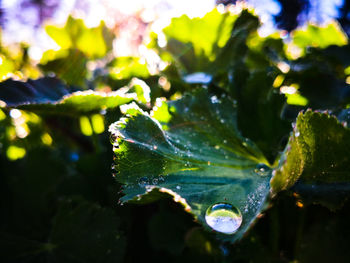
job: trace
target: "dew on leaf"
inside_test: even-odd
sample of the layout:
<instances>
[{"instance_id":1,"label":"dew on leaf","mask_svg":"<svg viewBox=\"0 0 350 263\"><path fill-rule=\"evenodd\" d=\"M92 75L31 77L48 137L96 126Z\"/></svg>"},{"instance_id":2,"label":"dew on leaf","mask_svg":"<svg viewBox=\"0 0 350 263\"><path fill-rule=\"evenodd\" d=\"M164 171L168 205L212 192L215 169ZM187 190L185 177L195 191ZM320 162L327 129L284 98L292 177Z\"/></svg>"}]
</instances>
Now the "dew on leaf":
<instances>
[{"instance_id":1,"label":"dew on leaf","mask_svg":"<svg viewBox=\"0 0 350 263\"><path fill-rule=\"evenodd\" d=\"M152 183L153 185L157 185L159 182L160 181L156 178L154 178L153 180L152 178Z\"/></svg>"},{"instance_id":2,"label":"dew on leaf","mask_svg":"<svg viewBox=\"0 0 350 263\"><path fill-rule=\"evenodd\" d=\"M210 98L212 103L215 104L215 103L219 103L219 101L217 97L218 96L213 95L215 96L213 96Z\"/></svg>"},{"instance_id":3,"label":"dew on leaf","mask_svg":"<svg viewBox=\"0 0 350 263\"><path fill-rule=\"evenodd\" d=\"M149 184L149 181L147 177L141 177L138 181L138 183L140 187L144 187Z\"/></svg>"},{"instance_id":4,"label":"dew on leaf","mask_svg":"<svg viewBox=\"0 0 350 263\"><path fill-rule=\"evenodd\" d=\"M268 175L270 170L271 170L270 167L269 167L265 164L263 163L261 163L257 165L254 171L256 172L254 173L260 174L258 175L264 176Z\"/></svg>"},{"instance_id":5,"label":"dew on leaf","mask_svg":"<svg viewBox=\"0 0 350 263\"><path fill-rule=\"evenodd\" d=\"M206 212L205 218L206 222L210 227L216 231L226 234L232 234L236 232L239 228L242 222L243 218L241 213L239 209L232 205L227 203L218 203L209 207Z\"/></svg>"}]
</instances>

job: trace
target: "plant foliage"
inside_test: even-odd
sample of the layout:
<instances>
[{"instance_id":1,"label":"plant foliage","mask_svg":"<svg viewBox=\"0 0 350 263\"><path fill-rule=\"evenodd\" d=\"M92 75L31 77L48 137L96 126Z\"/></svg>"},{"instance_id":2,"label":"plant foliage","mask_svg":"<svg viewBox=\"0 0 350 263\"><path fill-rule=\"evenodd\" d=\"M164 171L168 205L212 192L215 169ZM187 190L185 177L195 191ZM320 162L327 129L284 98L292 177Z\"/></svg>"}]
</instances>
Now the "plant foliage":
<instances>
[{"instance_id":1,"label":"plant foliage","mask_svg":"<svg viewBox=\"0 0 350 263\"><path fill-rule=\"evenodd\" d=\"M146 258L155 262L196 262L275 261L307 261L311 259L347 261L350 255L346 245L350 239L347 223L349 218L350 124L350 63L348 39L336 23L320 27L311 24L305 29L295 29L286 40L281 31L262 38L259 34L260 20L251 10L243 10L237 14L227 10L223 13L215 9L201 18L177 17L158 35L153 32L146 48L154 58L153 62L143 57L114 57L111 51L114 34L102 23L96 28L87 28L82 20L69 17L65 27L47 26L46 31L61 48L44 53L38 66L28 58L26 46L22 44L15 55L10 47L1 48L0 119L0 205L3 212L0 222L0 257L6 262L138 262ZM217 203L233 209L240 220L237 230L229 233L214 227L208 220L208 214Z\"/></svg>"}]
</instances>

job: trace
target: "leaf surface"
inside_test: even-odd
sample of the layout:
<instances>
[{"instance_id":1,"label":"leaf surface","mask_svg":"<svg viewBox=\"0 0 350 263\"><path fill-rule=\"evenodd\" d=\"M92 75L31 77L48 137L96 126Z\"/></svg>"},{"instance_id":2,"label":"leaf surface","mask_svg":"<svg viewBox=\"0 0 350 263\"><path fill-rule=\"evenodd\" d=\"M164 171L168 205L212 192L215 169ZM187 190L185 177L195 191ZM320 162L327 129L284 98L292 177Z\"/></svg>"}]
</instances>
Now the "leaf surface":
<instances>
[{"instance_id":1,"label":"leaf surface","mask_svg":"<svg viewBox=\"0 0 350 263\"><path fill-rule=\"evenodd\" d=\"M287 189L295 185L295 190L306 196L313 202L321 203L331 208L336 207L343 202L350 192L350 186L349 182L350 176L350 129L346 127L338 121L336 117L326 113L314 112L309 110L304 113L300 113L297 119L295 128L280 162L280 168L276 170L276 173L271 182L272 192L276 192Z\"/></svg>"},{"instance_id":2,"label":"leaf surface","mask_svg":"<svg viewBox=\"0 0 350 263\"><path fill-rule=\"evenodd\" d=\"M71 88L65 85L57 79L46 77L35 80L28 80L27 82L15 81L10 79L0 83L0 100L4 101L8 107L14 107L26 110L42 113L52 113L70 115L74 114L87 113L103 109L116 107L126 103L130 102L137 97L137 94L127 93L128 89L108 93L89 90L72 92Z\"/></svg>"},{"instance_id":3,"label":"leaf surface","mask_svg":"<svg viewBox=\"0 0 350 263\"><path fill-rule=\"evenodd\" d=\"M175 201L181 202L185 206L185 210L191 213L204 225L206 212L209 207L217 203L228 203L233 205L241 211L243 218L243 223L236 234L222 236L227 240L234 241L241 237L263 208L269 191L269 183L271 170L266 166L267 162L260 150L250 141L242 137L237 128L235 102L226 97L218 98L214 96L210 96L206 90L199 90L193 95L186 95L182 99L166 103L159 101L151 116L136 107L131 107L127 110L128 118L123 118L110 126L110 131L114 137L115 167L118 172L116 176L117 180L125 185L123 201L150 201L157 197L157 191L167 193L173 196ZM264 172L260 174L257 168L261 166Z\"/></svg>"}]
</instances>

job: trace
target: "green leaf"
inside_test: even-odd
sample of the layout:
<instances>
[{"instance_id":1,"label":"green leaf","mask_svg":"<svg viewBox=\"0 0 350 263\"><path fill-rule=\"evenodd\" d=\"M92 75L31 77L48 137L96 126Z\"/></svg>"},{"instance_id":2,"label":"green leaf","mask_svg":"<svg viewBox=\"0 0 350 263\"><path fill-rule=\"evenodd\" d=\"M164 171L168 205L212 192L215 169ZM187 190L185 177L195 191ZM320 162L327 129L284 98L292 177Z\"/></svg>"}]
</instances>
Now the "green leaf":
<instances>
[{"instance_id":1,"label":"green leaf","mask_svg":"<svg viewBox=\"0 0 350 263\"><path fill-rule=\"evenodd\" d=\"M350 129L345 127L338 121L336 117L327 113L313 112L309 110L304 113L300 113L297 119L295 128L280 162L280 168L276 170L271 182L272 191L276 193L282 190L288 189L296 183L296 191L308 192L315 197L315 201L317 201L331 207L334 201L343 202L344 196L349 194L350 187L349 183L350 179ZM343 198L333 198L331 194L339 194Z\"/></svg>"},{"instance_id":2,"label":"green leaf","mask_svg":"<svg viewBox=\"0 0 350 263\"><path fill-rule=\"evenodd\" d=\"M40 63L39 68L43 70L47 74L53 74L63 80L69 85L86 86L87 69L86 65L88 61L86 55L78 49L64 49L57 51L49 50L44 53Z\"/></svg>"},{"instance_id":3,"label":"green leaf","mask_svg":"<svg viewBox=\"0 0 350 263\"><path fill-rule=\"evenodd\" d=\"M271 163L274 161L280 150L282 138L289 131L290 127L288 121L281 119L281 112L286 99L273 88L273 83L280 71L274 64L272 58L284 57L281 50L283 46L279 41L272 38L262 39L258 38L257 31L259 24L258 18L246 10L244 10L237 19L234 24L231 36L224 47L220 52L217 59L214 64L214 73L222 72L228 76L227 84L218 84L228 91L231 96L237 100L237 115L238 127L244 136L254 141Z\"/></svg>"},{"instance_id":4,"label":"green leaf","mask_svg":"<svg viewBox=\"0 0 350 263\"><path fill-rule=\"evenodd\" d=\"M223 47L227 41L229 39L233 24L237 17L237 16L227 12L223 14L216 9L208 13L202 18L196 18L190 19L188 16L184 15L178 18L173 18L171 24L163 30L167 40L166 50L172 54L174 60L180 62L186 73L190 73L198 71L202 71L207 67L209 63L215 60L218 49Z\"/></svg>"},{"instance_id":5,"label":"green leaf","mask_svg":"<svg viewBox=\"0 0 350 263\"><path fill-rule=\"evenodd\" d=\"M350 89L346 81L345 69L350 65L350 57L346 54L349 54L350 46L346 45L347 46L330 46L324 49L310 48L305 56L294 61L290 62L290 71L285 75L284 85L293 85L297 84L299 94L308 100L307 106L316 109L327 109L346 105L350 100Z\"/></svg>"},{"instance_id":6,"label":"green leaf","mask_svg":"<svg viewBox=\"0 0 350 263\"><path fill-rule=\"evenodd\" d=\"M260 24L259 19L247 10L243 10L240 15L235 22L233 26L231 34L227 42L223 48L219 51L214 66L210 69L217 71L218 69L223 70L228 70L233 71L234 75L238 73L245 61L248 50L247 41L248 37L253 33L255 33Z\"/></svg>"},{"instance_id":7,"label":"green leaf","mask_svg":"<svg viewBox=\"0 0 350 263\"><path fill-rule=\"evenodd\" d=\"M125 238L119 230L120 222L114 211L108 208L102 208L97 205L91 204L85 201L76 201L74 200L63 203L53 221L53 229L49 240L51 249L49 256L50 262L121 262L124 256L124 252L126 245Z\"/></svg>"},{"instance_id":8,"label":"green leaf","mask_svg":"<svg viewBox=\"0 0 350 263\"><path fill-rule=\"evenodd\" d=\"M249 74L243 85L233 85L236 94L237 102L237 116L239 128L242 132L243 135L254 141L263 152L266 157L272 163L285 145L281 146L282 139L290 130L290 125L289 121L283 120L281 117L282 110L285 103L285 99L283 95L279 93L276 89L272 87L273 79L274 74L268 73L264 70L257 70ZM241 77L237 76L237 80Z\"/></svg>"},{"instance_id":9,"label":"green leaf","mask_svg":"<svg viewBox=\"0 0 350 263\"><path fill-rule=\"evenodd\" d=\"M105 26L103 22L97 27L91 28L87 28L84 23L82 19L75 19L69 16L65 26L63 28L59 28L54 26L47 26L46 29L47 34L63 49L77 49L84 53L87 57L92 58L100 58L106 55L112 48L113 35Z\"/></svg>"},{"instance_id":10,"label":"green leaf","mask_svg":"<svg viewBox=\"0 0 350 263\"><path fill-rule=\"evenodd\" d=\"M74 115L78 114L89 113L103 109L118 107L123 104L130 102L139 95L132 93L127 94L128 89L124 90L107 93L103 92L89 90L83 91L79 91L71 93L71 89L57 79L47 77L35 80L28 80L27 82L15 81L10 79L0 83L0 100L4 101L8 107L14 107L35 112L48 114L52 113L59 114Z\"/></svg>"},{"instance_id":11,"label":"green leaf","mask_svg":"<svg viewBox=\"0 0 350 263\"><path fill-rule=\"evenodd\" d=\"M117 180L125 185L123 201L150 201L160 196L157 192L170 194L177 201L185 205L185 210L193 214L202 224L206 225L205 217L207 209L217 203L230 203L241 211L243 218L243 223L235 235L221 236L225 239L235 241L241 237L264 207L265 201L269 191L270 169L266 166L267 162L260 150L250 141L242 137L237 128L235 102L226 97L218 98L214 96L210 97L207 91L200 89L193 95L187 95L177 101L172 101L166 104L159 101L151 116L136 107L131 107L127 110L128 118L123 118L110 126L110 131L114 137L115 167L118 172L116 176Z\"/></svg>"},{"instance_id":12,"label":"green leaf","mask_svg":"<svg viewBox=\"0 0 350 263\"><path fill-rule=\"evenodd\" d=\"M110 75L113 79L130 79L134 77L145 78L149 77L150 74L146 64L144 61L143 63L141 58L133 57L118 57L112 61L108 64Z\"/></svg>"},{"instance_id":13,"label":"green leaf","mask_svg":"<svg viewBox=\"0 0 350 263\"><path fill-rule=\"evenodd\" d=\"M346 45L348 42L347 36L336 22L330 22L327 26L321 27L310 24L307 26L305 30L297 30L292 33L293 44L294 44L302 49L305 54L307 47L314 47L325 48L331 45L337 45L339 46Z\"/></svg>"}]
</instances>

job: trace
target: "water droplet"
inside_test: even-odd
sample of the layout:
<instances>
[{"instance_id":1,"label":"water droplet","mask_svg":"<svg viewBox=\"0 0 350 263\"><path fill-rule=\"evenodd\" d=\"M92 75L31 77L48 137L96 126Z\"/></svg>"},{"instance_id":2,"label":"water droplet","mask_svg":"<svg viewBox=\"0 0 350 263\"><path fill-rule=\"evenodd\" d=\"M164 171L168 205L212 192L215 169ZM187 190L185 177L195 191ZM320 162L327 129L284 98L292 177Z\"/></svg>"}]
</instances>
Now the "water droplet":
<instances>
[{"instance_id":1,"label":"water droplet","mask_svg":"<svg viewBox=\"0 0 350 263\"><path fill-rule=\"evenodd\" d=\"M239 209L232 205L227 203L218 203L209 207L206 212L205 219L207 224L213 229L219 232L226 234L232 234L236 232L240 226L243 220L242 215Z\"/></svg>"},{"instance_id":2,"label":"water droplet","mask_svg":"<svg viewBox=\"0 0 350 263\"><path fill-rule=\"evenodd\" d=\"M217 145L216 144L215 149L219 150L217 149L220 149L220 147L221 146Z\"/></svg>"},{"instance_id":3,"label":"water droplet","mask_svg":"<svg viewBox=\"0 0 350 263\"><path fill-rule=\"evenodd\" d=\"M182 188L178 185L177 187L176 185L176 189L179 190Z\"/></svg>"},{"instance_id":4,"label":"water droplet","mask_svg":"<svg viewBox=\"0 0 350 263\"><path fill-rule=\"evenodd\" d=\"M160 175L158 179L158 180L160 183L165 181L164 177L161 175Z\"/></svg>"},{"instance_id":5,"label":"water droplet","mask_svg":"<svg viewBox=\"0 0 350 263\"><path fill-rule=\"evenodd\" d=\"M139 179L138 183L140 187L144 187L148 185L149 183L149 181L147 177L143 177Z\"/></svg>"},{"instance_id":6,"label":"water droplet","mask_svg":"<svg viewBox=\"0 0 350 263\"><path fill-rule=\"evenodd\" d=\"M219 101L217 97L218 96L213 95L215 96L213 96L210 98L212 103L215 104L215 103L219 103Z\"/></svg>"},{"instance_id":7,"label":"water droplet","mask_svg":"<svg viewBox=\"0 0 350 263\"><path fill-rule=\"evenodd\" d=\"M158 147L155 145L153 147L154 150L157 150Z\"/></svg>"},{"instance_id":8,"label":"water droplet","mask_svg":"<svg viewBox=\"0 0 350 263\"><path fill-rule=\"evenodd\" d=\"M254 172L262 176L267 176L269 173L271 169L266 164L262 163L261 163L257 165L254 171L256 171Z\"/></svg>"},{"instance_id":9,"label":"water droplet","mask_svg":"<svg viewBox=\"0 0 350 263\"><path fill-rule=\"evenodd\" d=\"M300 133L301 132L297 131L295 133L295 137L299 137Z\"/></svg>"},{"instance_id":10,"label":"water droplet","mask_svg":"<svg viewBox=\"0 0 350 263\"><path fill-rule=\"evenodd\" d=\"M157 180L159 179L156 178L152 179L152 183L153 185L157 185L159 181Z\"/></svg>"}]
</instances>

